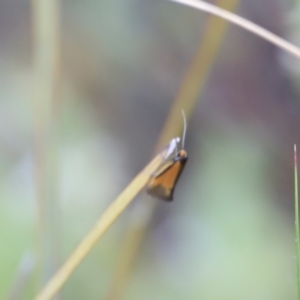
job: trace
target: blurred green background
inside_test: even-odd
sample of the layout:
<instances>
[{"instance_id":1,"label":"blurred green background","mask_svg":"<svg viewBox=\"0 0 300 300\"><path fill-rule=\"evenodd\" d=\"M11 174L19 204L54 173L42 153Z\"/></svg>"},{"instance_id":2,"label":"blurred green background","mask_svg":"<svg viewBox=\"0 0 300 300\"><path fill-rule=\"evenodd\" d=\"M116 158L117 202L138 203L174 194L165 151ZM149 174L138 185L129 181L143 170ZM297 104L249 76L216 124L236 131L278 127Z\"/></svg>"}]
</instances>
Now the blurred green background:
<instances>
[{"instance_id":1,"label":"blurred green background","mask_svg":"<svg viewBox=\"0 0 300 300\"><path fill-rule=\"evenodd\" d=\"M1 179L0 184L0 262L0 299L32 299L61 263L65 260L112 201L152 157L154 147L185 75L201 41L208 15L181 5L161 0L62 1L56 11L44 10L40 21L35 22L37 1L3 0L0 4L0 146ZM189 160L176 189L173 203L163 203L156 199L147 198L140 201L158 201L158 207L142 246L124 299L218 299L269 300L296 299L296 266L294 238L293 181L293 145L300 142L299 61L270 44L239 28L230 25L201 95L189 118L186 144ZM135 202L117 221L65 285L58 299L106 299L118 256L122 251L122 241L131 217ZM295 43L299 40L299 1L241 0L238 9L239 14ZM59 61L52 61L50 52L58 50ZM39 24L46 25L40 30L44 40L37 41ZM55 18L62 19L52 29L47 27ZM54 76L47 72L54 65ZM51 29L58 35L53 38Z\"/></svg>"}]
</instances>

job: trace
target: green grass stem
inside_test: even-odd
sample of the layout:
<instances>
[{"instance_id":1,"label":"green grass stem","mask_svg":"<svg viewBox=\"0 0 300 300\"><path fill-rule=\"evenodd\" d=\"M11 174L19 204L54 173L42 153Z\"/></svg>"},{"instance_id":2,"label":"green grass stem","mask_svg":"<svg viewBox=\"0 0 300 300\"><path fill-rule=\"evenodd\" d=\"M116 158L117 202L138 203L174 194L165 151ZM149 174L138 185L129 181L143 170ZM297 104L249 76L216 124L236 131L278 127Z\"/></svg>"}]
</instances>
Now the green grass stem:
<instances>
[{"instance_id":1,"label":"green grass stem","mask_svg":"<svg viewBox=\"0 0 300 300\"><path fill-rule=\"evenodd\" d=\"M296 145L294 145L294 166L295 194L295 235L296 249L297 269L297 288L298 300L300 300L300 251L299 232L299 219L298 200L298 181L297 162L297 152Z\"/></svg>"}]
</instances>

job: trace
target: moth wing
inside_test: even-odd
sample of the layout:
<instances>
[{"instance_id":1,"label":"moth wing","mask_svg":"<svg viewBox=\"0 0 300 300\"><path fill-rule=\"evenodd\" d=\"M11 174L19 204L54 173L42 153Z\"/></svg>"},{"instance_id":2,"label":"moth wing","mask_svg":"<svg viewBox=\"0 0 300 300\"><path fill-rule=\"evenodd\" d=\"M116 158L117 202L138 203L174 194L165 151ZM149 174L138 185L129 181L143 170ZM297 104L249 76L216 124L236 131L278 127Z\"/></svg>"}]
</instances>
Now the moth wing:
<instances>
[{"instance_id":1,"label":"moth wing","mask_svg":"<svg viewBox=\"0 0 300 300\"><path fill-rule=\"evenodd\" d=\"M161 199L168 201L173 201L173 194L174 188L185 164L181 161L171 161L167 161L156 171L154 176L151 179L148 185L147 190L148 194L152 195Z\"/></svg>"},{"instance_id":2,"label":"moth wing","mask_svg":"<svg viewBox=\"0 0 300 300\"><path fill-rule=\"evenodd\" d=\"M179 142L180 142L180 138L178 137L174 138L173 138L167 147L168 150L167 151L165 156L166 160L173 152L174 154L175 149L176 149Z\"/></svg>"}]
</instances>

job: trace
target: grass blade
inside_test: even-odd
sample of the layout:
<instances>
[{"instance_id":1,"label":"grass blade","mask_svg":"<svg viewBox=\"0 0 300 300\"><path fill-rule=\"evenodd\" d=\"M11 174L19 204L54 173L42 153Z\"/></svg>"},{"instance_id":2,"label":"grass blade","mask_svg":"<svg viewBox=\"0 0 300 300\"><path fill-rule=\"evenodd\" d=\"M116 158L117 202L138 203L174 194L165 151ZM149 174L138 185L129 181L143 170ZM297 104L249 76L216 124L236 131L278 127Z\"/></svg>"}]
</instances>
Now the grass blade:
<instances>
[{"instance_id":1,"label":"grass blade","mask_svg":"<svg viewBox=\"0 0 300 300\"><path fill-rule=\"evenodd\" d=\"M170 0L170 1L176 2L198 9L220 17L227 20L232 23L237 25L253 33L258 36L259 36L280 48L293 55L300 58L300 49L296 46L283 39L262 27L248 20L228 11L221 8L212 4L199 0Z\"/></svg>"},{"instance_id":2,"label":"grass blade","mask_svg":"<svg viewBox=\"0 0 300 300\"><path fill-rule=\"evenodd\" d=\"M300 300L300 251L299 232L299 219L298 200L298 181L297 162L297 152L296 145L294 145L294 176L295 184L294 182L295 188L295 235L296 249L297 269L297 286L298 300Z\"/></svg>"},{"instance_id":3,"label":"grass blade","mask_svg":"<svg viewBox=\"0 0 300 300\"><path fill-rule=\"evenodd\" d=\"M66 281L105 233L137 195L145 186L148 183L150 175L154 172L164 159L166 151L165 149L164 151L157 155L145 168L125 189L108 208L102 215L94 227L90 230L65 263L36 298L36 300L48 300L53 298L58 292Z\"/></svg>"}]
</instances>

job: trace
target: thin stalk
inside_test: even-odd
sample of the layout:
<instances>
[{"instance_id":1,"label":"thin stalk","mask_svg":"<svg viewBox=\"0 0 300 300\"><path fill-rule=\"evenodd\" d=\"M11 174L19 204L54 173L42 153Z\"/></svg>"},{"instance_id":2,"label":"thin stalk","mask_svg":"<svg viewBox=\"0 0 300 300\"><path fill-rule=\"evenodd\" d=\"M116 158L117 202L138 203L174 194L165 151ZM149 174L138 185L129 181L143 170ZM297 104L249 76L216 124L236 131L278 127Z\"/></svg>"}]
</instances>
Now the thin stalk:
<instances>
[{"instance_id":1,"label":"thin stalk","mask_svg":"<svg viewBox=\"0 0 300 300\"><path fill-rule=\"evenodd\" d=\"M296 249L297 269L297 284L298 300L300 300L300 250L299 231L299 216L298 197L298 181L297 162L297 152L296 145L294 145L294 172L295 200L295 237Z\"/></svg>"},{"instance_id":2,"label":"thin stalk","mask_svg":"<svg viewBox=\"0 0 300 300\"><path fill-rule=\"evenodd\" d=\"M259 26L252 22L235 14L221 8L212 4L199 0L169 0L175 2L176 2L199 9L227 20L234 24L235 24L253 33L258 36L259 36L280 48L285 51L299 58L300 58L300 48L292 44L260 26Z\"/></svg>"},{"instance_id":3,"label":"thin stalk","mask_svg":"<svg viewBox=\"0 0 300 300\"><path fill-rule=\"evenodd\" d=\"M60 84L61 80L60 75L60 0L31 0L32 18L33 44L33 71L34 75L33 104L34 148L34 164L37 213L37 222L36 229L37 233L36 250L36 279L37 290L39 290L43 282L51 272L57 268L59 257L59 248L58 233L61 229L57 221L59 214L57 191L58 170L57 157L57 123L58 118L57 113L60 100Z\"/></svg>"},{"instance_id":4,"label":"thin stalk","mask_svg":"<svg viewBox=\"0 0 300 300\"><path fill-rule=\"evenodd\" d=\"M101 216L96 224L84 238L60 269L36 298L36 300L48 300L53 298L58 292L66 281L92 249L104 234L122 213L149 181L149 177L163 161L166 150L157 155L145 168L125 189L108 208Z\"/></svg>"}]
</instances>

